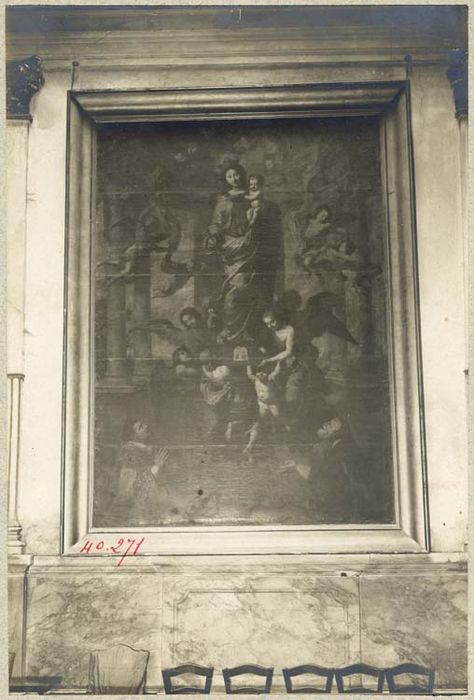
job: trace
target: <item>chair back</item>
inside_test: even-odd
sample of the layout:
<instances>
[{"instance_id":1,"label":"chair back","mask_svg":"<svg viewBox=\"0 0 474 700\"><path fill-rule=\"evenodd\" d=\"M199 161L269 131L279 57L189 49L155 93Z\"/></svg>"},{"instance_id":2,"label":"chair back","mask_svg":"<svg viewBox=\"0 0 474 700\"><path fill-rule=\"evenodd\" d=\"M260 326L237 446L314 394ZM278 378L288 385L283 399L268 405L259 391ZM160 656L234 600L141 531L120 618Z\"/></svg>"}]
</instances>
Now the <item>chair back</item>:
<instances>
[{"instance_id":1,"label":"chair back","mask_svg":"<svg viewBox=\"0 0 474 700\"><path fill-rule=\"evenodd\" d=\"M252 664L247 664L236 667L223 669L222 673L224 678L225 688L227 694L267 694L271 692L273 673L273 668L267 668ZM265 684L262 686L233 686L232 679L241 676L250 674L265 678Z\"/></svg>"},{"instance_id":2,"label":"chair back","mask_svg":"<svg viewBox=\"0 0 474 700\"><path fill-rule=\"evenodd\" d=\"M149 651L135 649L123 643L107 649L90 652L89 661L89 691L95 694L143 694L146 681L146 674L149 658Z\"/></svg>"},{"instance_id":3,"label":"chair back","mask_svg":"<svg viewBox=\"0 0 474 700\"><path fill-rule=\"evenodd\" d=\"M390 693L401 693L405 694L412 693L417 693L432 694L434 688L435 670L413 663L404 663L386 670L387 685ZM426 684L421 684L410 678L408 683L396 683L395 679L401 675L414 676L421 676L426 679Z\"/></svg>"},{"instance_id":4,"label":"chair back","mask_svg":"<svg viewBox=\"0 0 474 700\"><path fill-rule=\"evenodd\" d=\"M214 669L193 664L185 664L174 668L162 670L162 674L165 694L210 694L213 674ZM188 676L193 675L205 678L204 687L193 685L173 685L172 679L181 676Z\"/></svg>"},{"instance_id":5,"label":"chair back","mask_svg":"<svg viewBox=\"0 0 474 700\"><path fill-rule=\"evenodd\" d=\"M383 669L379 669L363 663L357 663L334 671L335 675L338 693L382 693L384 684L385 673ZM375 679L376 683L373 688L363 684L363 676ZM351 685L344 681L352 676L359 676L360 680L358 685Z\"/></svg>"},{"instance_id":6,"label":"chair back","mask_svg":"<svg viewBox=\"0 0 474 700\"><path fill-rule=\"evenodd\" d=\"M282 670L287 693L330 693L332 689L334 674L334 669L326 668L310 664L306 664L291 668L286 668ZM293 686L293 679L306 674L310 674L314 676L318 676L325 679L325 684L320 686L307 685Z\"/></svg>"}]
</instances>

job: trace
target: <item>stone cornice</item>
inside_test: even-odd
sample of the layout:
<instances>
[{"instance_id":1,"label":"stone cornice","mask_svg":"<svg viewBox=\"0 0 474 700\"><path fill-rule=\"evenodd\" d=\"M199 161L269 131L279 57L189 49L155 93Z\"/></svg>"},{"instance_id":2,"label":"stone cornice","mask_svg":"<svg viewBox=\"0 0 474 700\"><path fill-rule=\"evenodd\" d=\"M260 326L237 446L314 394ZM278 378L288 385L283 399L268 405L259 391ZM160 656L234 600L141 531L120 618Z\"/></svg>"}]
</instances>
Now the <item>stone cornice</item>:
<instances>
[{"instance_id":1,"label":"stone cornice","mask_svg":"<svg viewBox=\"0 0 474 700\"><path fill-rule=\"evenodd\" d=\"M418 36L452 37L459 43L465 41L467 8L460 6L418 6L414 7L372 6L320 6L312 5L280 6L272 5L272 0L265 6L259 6L251 0L245 0L237 6L212 5L180 7L170 5L131 7L73 7L43 6L15 7L7 9L7 29L12 32L25 34L38 32L55 33L59 31L79 33L99 29L105 32L118 31L189 29L219 29L226 32L239 32L253 28L260 32L271 28L298 29L320 27L323 31L333 29L335 25L350 27L366 26L370 28L385 27L394 35L415 28Z\"/></svg>"},{"instance_id":2,"label":"stone cornice","mask_svg":"<svg viewBox=\"0 0 474 700\"><path fill-rule=\"evenodd\" d=\"M40 52L50 70L77 59L81 60L81 69L88 66L104 69L129 65L153 64L157 65L210 66L233 68L237 65L256 66L294 63L297 56L297 64L339 64L356 62L401 63L408 52L413 57L413 61L446 63L449 51L457 46L449 37L425 36L408 29L394 33L393 28L369 26L328 27L243 29L237 32L209 29L161 30L26 34L7 35L8 55L14 59L32 51Z\"/></svg>"},{"instance_id":3,"label":"stone cornice","mask_svg":"<svg viewBox=\"0 0 474 700\"><path fill-rule=\"evenodd\" d=\"M268 555L234 556L144 556L127 558L121 567L117 567L117 557L103 556L33 556L31 573L37 575L52 573L65 574L82 573L89 575L93 572L121 575L135 573L135 574L188 575L235 574L244 571L246 575L289 575L287 574L333 576L388 575L413 576L433 573L442 574L466 573L467 567L467 554L460 552L454 553L361 555Z\"/></svg>"}]
</instances>

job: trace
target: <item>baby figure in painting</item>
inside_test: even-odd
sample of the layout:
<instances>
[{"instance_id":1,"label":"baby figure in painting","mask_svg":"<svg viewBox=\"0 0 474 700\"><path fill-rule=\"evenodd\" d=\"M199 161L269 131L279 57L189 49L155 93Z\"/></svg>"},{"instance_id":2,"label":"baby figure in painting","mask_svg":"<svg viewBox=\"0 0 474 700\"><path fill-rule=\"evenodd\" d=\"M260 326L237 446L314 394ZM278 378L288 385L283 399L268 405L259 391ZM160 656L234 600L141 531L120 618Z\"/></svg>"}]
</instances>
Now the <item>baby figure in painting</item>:
<instances>
[{"instance_id":1,"label":"baby figure in painting","mask_svg":"<svg viewBox=\"0 0 474 700\"><path fill-rule=\"evenodd\" d=\"M265 419L279 418L280 413L281 397L281 393L279 388L275 381L281 370L281 364L278 362L272 372L260 369L254 374L252 370L251 365L247 365L247 375L250 381L254 384L257 400L260 418Z\"/></svg>"},{"instance_id":2,"label":"baby figure in painting","mask_svg":"<svg viewBox=\"0 0 474 700\"><path fill-rule=\"evenodd\" d=\"M219 365L213 369L209 369L206 365L203 365L202 370L205 376L210 382L218 387L222 388L230 386L230 368L226 365Z\"/></svg>"},{"instance_id":3,"label":"baby figure in painting","mask_svg":"<svg viewBox=\"0 0 474 700\"><path fill-rule=\"evenodd\" d=\"M203 364L202 367L203 378L201 384L201 393L205 402L212 410L215 416L215 423L210 432L209 437L211 439L219 438L226 430L229 420L230 404L233 398L233 385L231 381L231 373L230 368L226 365L218 365L214 367L210 364Z\"/></svg>"},{"instance_id":4,"label":"baby figure in painting","mask_svg":"<svg viewBox=\"0 0 474 700\"><path fill-rule=\"evenodd\" d=\"M282 398L280 389L276 381L277 377L280 373L282 367L279 361L272 371L259 369L254 375L251 365L247 365L247 376L254 386L257 399L259 419L255 422L249 432L249 441L244 451L249 457L261 433L261 427L265 424L270 426L273 432L276 430L279 424L280 410Z\"/></svg>"},{"instance_id":5,"label":"baby figure in painting","mask_svg":"<svg viewBox=\"0 0 474 700\"><path fill-rule=\"evenodd\" d=\"M246 213L247 219L250 226L254 225L257 215L262 203L263 194L262 193L263 179L262 175L254 174L249 175L249 185L248 194L244 197L250 202L250 206Z\"/></svg>"},{"instance_id":6,"label":"baby figure in painting","mask_svg":"<svg viewBox=\"0 0 474 700\"><path fill-rule=\"evenodd\" d=\"M301 251L296 256L296 262L309 272L315 272L321 268L332 267L333 259L338 254L334 252L339 250L342 255L343 251L342 246L346 243L347 235L344 229L336 228L333 221L333 215L330 209L326 204L318 207L311 213L307 227L303 235L303 243Z\"/></svg>"}]
</instances>

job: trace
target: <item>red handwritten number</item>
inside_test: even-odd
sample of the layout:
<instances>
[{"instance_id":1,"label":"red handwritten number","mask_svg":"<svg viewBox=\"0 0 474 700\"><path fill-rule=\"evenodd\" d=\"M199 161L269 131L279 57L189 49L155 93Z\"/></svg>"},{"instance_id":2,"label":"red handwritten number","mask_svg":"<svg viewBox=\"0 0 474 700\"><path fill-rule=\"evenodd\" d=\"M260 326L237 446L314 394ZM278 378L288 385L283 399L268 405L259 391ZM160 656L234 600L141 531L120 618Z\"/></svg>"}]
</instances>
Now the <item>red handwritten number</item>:
<instances>
[{"instance_id":1,"label":"red handwritten number","mask_svg":"<svg viewBox=\"0 0 474 700\"><path fill-rule=\"evenodd\" d=\"M137 555L138 551L140 547L143 543L145 538L143 537L142 537L137 544L133 553L134 556Z\"/></svg>"},{"instance_id":2,"label":"red handwritten number","mask_svg":"<svg viewBox=\"0 0 474 700\"><path fill-rule=\"evenodd\" d=\"M117 565L121 566L125 558L130 554L134 556L138 554L140 548L144 542L145 537L142 537L138 542L133 538L128 538L127 541L128 545L125 551L119 560ZM103 539L94 544L91 540L86 540L79 553L85 553L89 554L94 546L96 551L104 550L105 543ZM119 538L116 546L111 546L110 550L116 554L120 554L120 549L124 543L124 538ZM130 550L134 547L133 551Z\"/></svg>"},{"instance_id":3,"label":"red handwritten number","mask_svg":"<svg viewBox=\"0 0 474 700\"><path fill-rule=\"evenodd\" d=\"M117 543L116 547L110 547L111 551L112 551L116 554L120 553L116 550L119 550L123 544L124 543L124 539L122 538L120 538Z\"/></svg>"},{"instance_id":4,"label":"red handwritten number","mask_svg":"<svg viewBox=\"0 0 474 700\"><path fill-rule=\"evenodd\" d=\"M89 553L93 545L94 544L90 541L88 539L80 550L80 553L84 552Z\"/></svg>"},{"instance_id":5,"label":"red handwritten number","mask_svg":"<svg viewBox=\"0 0 474 700\"><path fill-rule=\"evenodd\" d=\"M135 542L135 539L132 539L128 538L128 546L125 552L119 561L117 566L121 566L122 563L125 558L128 554L131 548Z\"/></svg>"}]
</instances>

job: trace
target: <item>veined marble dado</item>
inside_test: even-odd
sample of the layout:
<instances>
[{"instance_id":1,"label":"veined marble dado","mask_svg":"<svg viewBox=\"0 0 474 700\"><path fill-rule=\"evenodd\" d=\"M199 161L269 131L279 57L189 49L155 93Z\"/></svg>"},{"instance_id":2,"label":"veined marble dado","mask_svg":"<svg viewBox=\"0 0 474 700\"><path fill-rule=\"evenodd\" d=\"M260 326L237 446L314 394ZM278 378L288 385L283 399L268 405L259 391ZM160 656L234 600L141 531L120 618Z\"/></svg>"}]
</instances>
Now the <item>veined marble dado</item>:
<instances>
[{"instance_id":1,"label":"veined marble dado","mask_svg":"<svg viewBox=\"0 0 474 700\"><path fill-rule=\"evenodd\" d=\"M255 663L276 668L273 686L276 690L283 685L280 668L312 662L322 666L341 666L358 661L360 657L359 638L358 579L334 577L228 576L209 579L201 577L165 577L163 592L163 666L173 666L187 662L207 664L219 670L214 679L213 688L221 690L223 685L220 669L247 663Z\"/></svg>"},{"instance_id":2,"label":"veined marble dado","mask_svg":"<svg viewBox=\"0 0 474 700\"><path fill-rule=\"evenodd\" d=\"M41 576L31 578L29 584L27 625L26 674L40 676L59 675L63 677L62 686L67 688L86 687L88 683L89 653L94 650L106 648L122 643L151 652L147 675L148 683L153 686L157 684L160 663L157 657L161 624L161 578L152 575L128 574L121 573L104 576L81 574L62 574L55 577Z\"/></svg>"},{"instance_id":3,"label":"veined marble dado","mask_svg":"<svg viewBox=\"0 0 474 700\"><path fill-rule=\"evenodd\" d=\"M361 578L360 604L361 608L361 629L362 661L382 667L387 667L410 661L435 669L435 687L458 690L467 688L467 588L465 575L449 575L403 576L367 576Z\"/></svg>"},{"instance_id":4,"label":"veined marble dado","mask_svg":"<svg viewBox=\"0 0 474 700\"><path fill-rule=\"evenodd\" d=\"M434 668L436 673L435 689L465 691L467 686L467 617L466 574L460 571L426 573L417 568L402 575L393 571L375 574L353 569L346 577L334 572L311 572L295 563L287 564L289 572L265 572L265 564L246 573L201 567L173 572L109 570L86 572L32 570L28 576L28 599L26 641L25 675L63 675L63 688L83 688L87 686L89 652L122 643L151 651L146 684L149 690L162 687L161 670L185 663L214 666L213 692L223 692L222 668L248 663L274 667L273 691L283 692L282 668L307 663L338 667L361 661L380 667L392 666L405 661L412 661Z\"/></svg>"}]
</instances>

